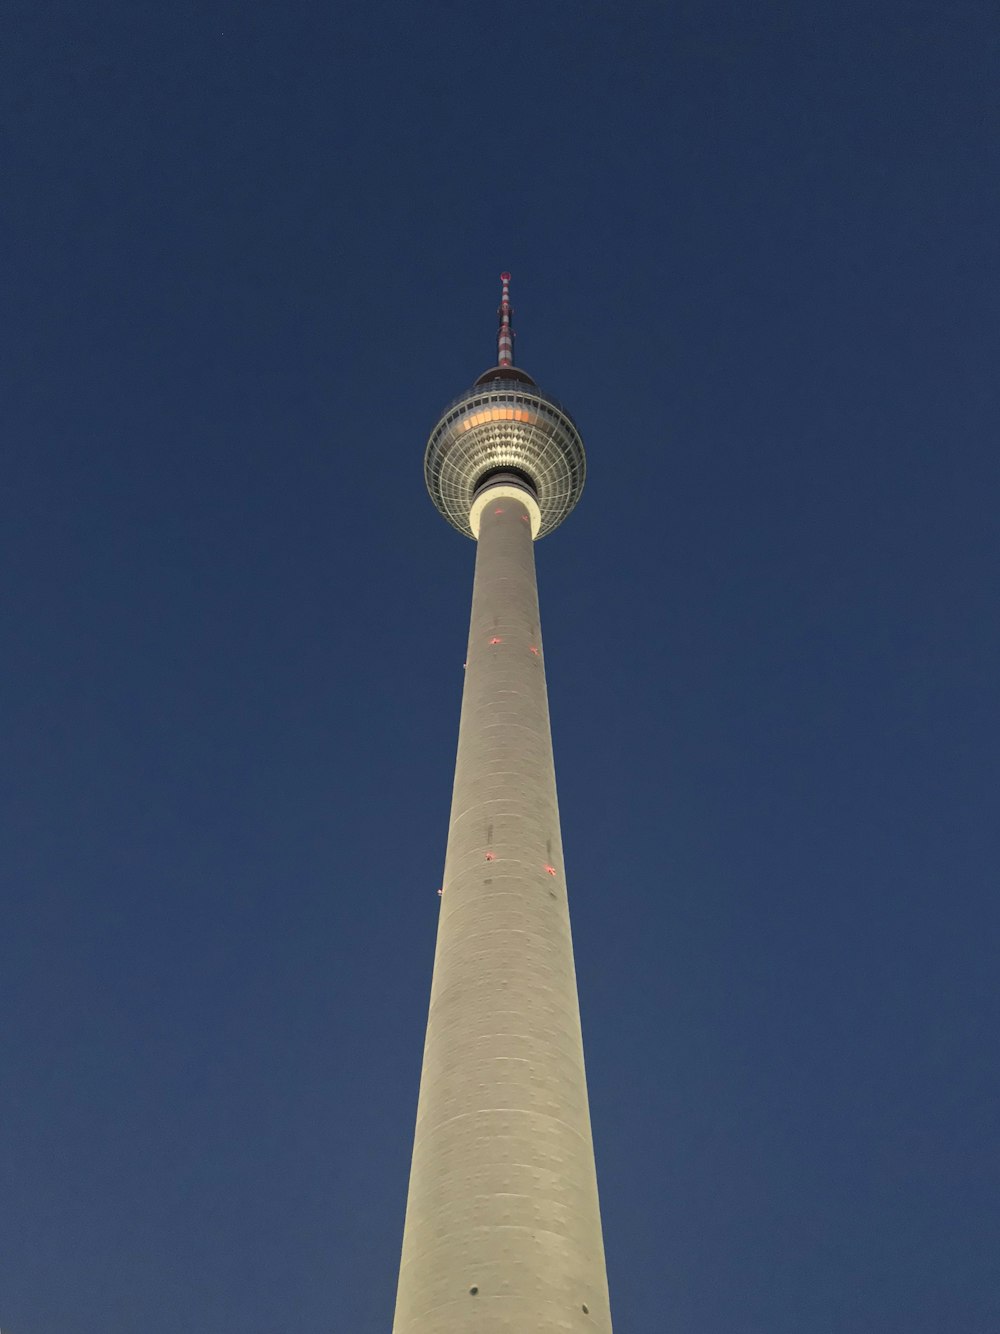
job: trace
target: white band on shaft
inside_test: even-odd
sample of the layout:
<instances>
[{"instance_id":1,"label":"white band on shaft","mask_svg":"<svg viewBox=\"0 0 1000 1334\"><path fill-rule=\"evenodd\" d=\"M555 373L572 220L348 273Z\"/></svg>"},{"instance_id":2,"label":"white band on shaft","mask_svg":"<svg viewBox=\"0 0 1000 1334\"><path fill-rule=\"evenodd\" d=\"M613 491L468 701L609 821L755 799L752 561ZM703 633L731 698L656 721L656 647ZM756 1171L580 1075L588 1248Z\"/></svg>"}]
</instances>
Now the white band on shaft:
<instances>
[{"instance_id":1,"label":"white band on shaft","mask_svg":"<svg viewBox=\"0 0 1000 1334\"><path fill-rule=\"evenodd\" d=\"M537 501L525 488L509 483L498 482L477 494L470 509L469 522L474 537L478 540L479 536L481 516L487 505L499 499L514 499L521 502L529 514L532 539L537 538L541 524L541 511Z\"/></svg>"}]
</instances>

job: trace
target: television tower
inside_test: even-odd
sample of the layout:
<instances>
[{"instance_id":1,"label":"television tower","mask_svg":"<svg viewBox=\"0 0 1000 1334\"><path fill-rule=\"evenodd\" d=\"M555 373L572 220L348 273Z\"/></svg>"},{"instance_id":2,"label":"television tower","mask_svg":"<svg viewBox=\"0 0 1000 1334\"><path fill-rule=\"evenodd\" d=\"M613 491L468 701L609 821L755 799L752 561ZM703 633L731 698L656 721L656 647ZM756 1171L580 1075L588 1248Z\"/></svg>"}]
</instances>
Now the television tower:
<instances>
[{"instance_id":1,"label":"television tower","mask_svg":"<svg viewBox=\"0 0 1000 1334\"><path fill-rule=\"evenodd\" d=\"M460 532L478 542L455 776L393 1334L612 1334L554 769L534 562L533 541L555 529L576 505L585 481L583 442L571 417L514 363L509 274L503 273L497 362L445 410L429 439L425 459L426 484L437 509Z\"/></svg>"}]
</instances>

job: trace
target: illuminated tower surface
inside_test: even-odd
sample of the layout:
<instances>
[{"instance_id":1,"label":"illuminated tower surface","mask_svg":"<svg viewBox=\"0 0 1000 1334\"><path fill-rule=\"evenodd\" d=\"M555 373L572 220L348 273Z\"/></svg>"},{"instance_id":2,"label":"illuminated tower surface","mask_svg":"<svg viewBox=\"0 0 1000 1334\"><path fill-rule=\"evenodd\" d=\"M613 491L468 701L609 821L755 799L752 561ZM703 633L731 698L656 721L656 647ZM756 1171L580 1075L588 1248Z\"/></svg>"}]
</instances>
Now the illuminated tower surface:
<instances>
[{"instance_id":1,"label":"illuminated tower surface","mask_svg":"<svg viewBox=\"0 0 1000 1334\"><path fill-rule=\"evenodd\" d=\"M426 483L437 508L456 529L478 542L456 769L393 1334L612 1334L553 761L534 563L534 540L557 527L583 491L585 464L582 442L572 419L513 363L509 275L503 274L497 363L444 412L427 443Z\"/></svg>"}]
</instances>

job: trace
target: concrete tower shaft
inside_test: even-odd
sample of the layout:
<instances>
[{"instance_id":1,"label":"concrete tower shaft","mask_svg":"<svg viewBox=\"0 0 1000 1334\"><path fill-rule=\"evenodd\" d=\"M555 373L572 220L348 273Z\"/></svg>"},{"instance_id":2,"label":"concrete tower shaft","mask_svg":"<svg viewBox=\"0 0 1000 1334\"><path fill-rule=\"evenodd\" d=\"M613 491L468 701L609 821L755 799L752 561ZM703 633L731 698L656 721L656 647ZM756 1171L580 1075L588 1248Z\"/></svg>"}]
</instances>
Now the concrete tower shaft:
<instances>
[{"instance_id":1,"label":"concrete tower shaft","mask_svg":"<svg viewBox=\"0 0 1000 1334\"><path fill-rule=\"evenodd\" d=\"M537 504L515 477L488 482L477 495L478 544L457 760L393 1334L612 1334L552 751L535 573L532 529Z\"/></svg>"}]
</instances>

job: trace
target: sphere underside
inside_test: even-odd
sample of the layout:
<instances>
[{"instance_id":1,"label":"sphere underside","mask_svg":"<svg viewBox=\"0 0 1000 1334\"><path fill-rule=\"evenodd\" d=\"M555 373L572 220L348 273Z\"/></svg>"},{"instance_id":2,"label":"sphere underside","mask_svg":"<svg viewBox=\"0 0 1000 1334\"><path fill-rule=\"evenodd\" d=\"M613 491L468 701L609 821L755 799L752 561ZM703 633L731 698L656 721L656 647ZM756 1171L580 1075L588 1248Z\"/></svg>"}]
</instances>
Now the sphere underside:
<instances>
[{"instance_id":1,"label":"sphere underside","mask_svg":"<svg viewBox=\"0 0 1000 1334\"><path fill-rule=\"evenodd\" d=\"M570 416L530 384L498 381L489 387L475 387L448 408L430 436L425 457L425 479L429 493L440 513L460 532L473 538L469 517L475 491L492 473L513 472L531 480L541 512L539 538L557 527L574 507L584 487L585 458L582 440Z\"/></svg>"}]
</instances>

